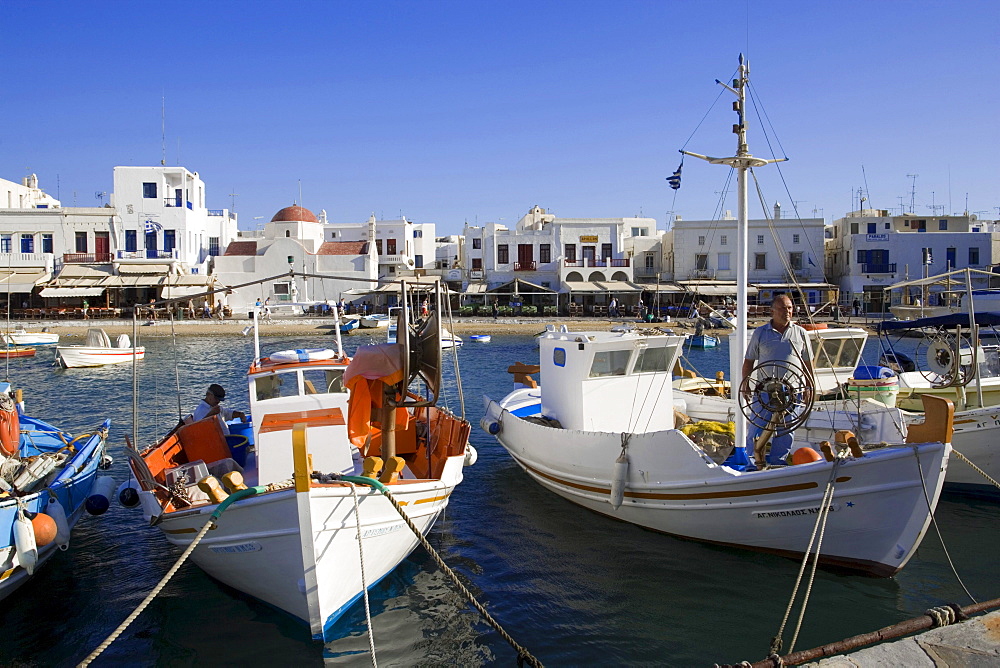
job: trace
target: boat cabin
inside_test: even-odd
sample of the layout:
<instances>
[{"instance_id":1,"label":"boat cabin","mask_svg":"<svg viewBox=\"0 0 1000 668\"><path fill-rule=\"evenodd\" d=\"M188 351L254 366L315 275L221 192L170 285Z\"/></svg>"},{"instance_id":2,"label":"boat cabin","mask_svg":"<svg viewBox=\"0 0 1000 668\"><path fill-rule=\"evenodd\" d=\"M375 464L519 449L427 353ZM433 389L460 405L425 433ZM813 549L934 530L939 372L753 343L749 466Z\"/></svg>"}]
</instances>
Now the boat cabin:
<instances>
[{"instance_id":1,"label":"boat cabin","mask_svg":"<svg viewBox=\"0 0 1000 668\"><path fill-rule=\"evenodd\" d=\"M557 329L551 324L539 339L542 412L544 417L556 420L566 429L596 431L621 431L622 416L630 416L629 424L636 433L674 428L671 373L687 337L651 330L634 330L606 332L569 332L565 325Z\"/></svg>"},{"instance_id":2,"label":"boat cabin","mask_svg":"<svg viewBox=\"0 0 1000 668\"><path fill-rule=\"evenodd\" d=\"M855 370L861 363L861 358L868 335L865 330L858 328L828 328L808 331L813 354L812 361L818 393L823 394L835 391L852 377Z\"/></svg>"}]
</instances>

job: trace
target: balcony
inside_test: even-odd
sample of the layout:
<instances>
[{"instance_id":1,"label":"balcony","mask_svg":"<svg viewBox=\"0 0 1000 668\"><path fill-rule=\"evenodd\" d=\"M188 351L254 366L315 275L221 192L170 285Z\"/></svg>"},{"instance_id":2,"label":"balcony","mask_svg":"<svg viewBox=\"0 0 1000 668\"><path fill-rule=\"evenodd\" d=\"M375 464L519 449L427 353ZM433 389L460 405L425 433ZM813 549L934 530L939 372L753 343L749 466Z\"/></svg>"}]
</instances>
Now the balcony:
<instances>
[{"instance_id":1,"label":"balcony","mask_svg":"<svg viewBox=\"0 0 1000 668\"><path fill-rule=\"evenodd\" d=\"M178 259L178 253L177 249L169 250L143 249L145 250L126 251L118 250L116 256L118 260L139 260L148 259L153 260L174 259Z\"/></svg>"},{"instance_id":2,"label":"balcony","mask_svg":"<svg viewBox=\"0 0 1000 668\"><path fill-rule=\"evenodd\" d=\"M598 258L592 258L590 259L582 259L576 260L564 259L563 266L568 267L583 268L588 267L595 268L618 267L630 267L630 258L606 258L602 259Z\"/></svg>"},{"instance_id":3,"label":"balcony","mask_svg":"<svg viewBox=\"0 0 1000 668\"><path fill-rule=\"evenodd\" d=\"M190 201L186 201L179 197L170 197L164 199L164 206L170 208L180 208L186 206L187 209L193 210L193 206Z\"/></svg>"},{"instance_id":4,"label":"balcony","mask_svg":"<svg viewBox=\"0 0 1000 668\"><path fill-rule=\"evenodd\" d=\"M68 264L89 263L93 264L98 263L110 263L112 260L112 253L108 252L100 253L67 253L63 255L63 263Z\"/></svg>"},{"instance_id":5,"label":"balcony","mask_svg":"<svg viewBox=\"0 0 1000 668\"><path fill-rule=\"evenodd\" d=\"M630 258L620 258L616 259L612 258L608 260L611 267L630 267Z\"/></svg>"},{"instance_id":6,"label":"balcony","mask_svg":"<svg viewBox=\"0 0 1000 668\"><path fill-rule=\"evenodd\" d=\"M532 261L523 263L519 262L514 262L514 271L536 271L536 262Z\"/></svg>"},{"instance_id":7,"label":"balcony","mask_svg":"<svg viewBox=\"0 0 1000 668\"><path fill-rule=\"evenodd\" d=\"M875 264L863 263L862 266L862 274L895 274L897 265L896 263Z\"/></svg>"},{"instance_id":8,"label":"balcony","mask_svg":"<svg viewBox=\"0 0 1000 668\"><path fill-rule=\"evenodd\" d=\"M395 254L390 255L379 255L379 265L385 265L402 266L411 267L413 264L413 260L405 255Z\"/></svg>"},{"instance_id":9,"label":"balcony","mask_svg":"<svg viewBox=\"0 0 1000 668\"><path fill-rule=\"evenodd\" d=\"M9 267L13 268L24 267L46 267L50 272L53 267L53 253L12 253L4 252L0 254L0 267Z\"/></svg>"}]
</instances>

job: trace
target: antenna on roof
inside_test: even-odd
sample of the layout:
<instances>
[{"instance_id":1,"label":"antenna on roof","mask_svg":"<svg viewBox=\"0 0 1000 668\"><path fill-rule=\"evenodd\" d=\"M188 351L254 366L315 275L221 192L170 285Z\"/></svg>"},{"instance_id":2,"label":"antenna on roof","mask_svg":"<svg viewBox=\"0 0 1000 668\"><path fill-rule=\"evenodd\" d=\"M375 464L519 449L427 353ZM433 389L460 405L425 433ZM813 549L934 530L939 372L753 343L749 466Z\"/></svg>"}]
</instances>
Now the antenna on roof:
<instances>
[{"instance_id":1,"label":"antenna on roof","mask_svg":"<svg viewBox=\"0 0 1000 668\"><path fill-rule=\"evenodd\" d=\"M910 209L910 213L915 213L915 184L918 174L907 174L907 178L912 179L912 183L910 195L911 197Z\"/></svg>"}]
</instances>

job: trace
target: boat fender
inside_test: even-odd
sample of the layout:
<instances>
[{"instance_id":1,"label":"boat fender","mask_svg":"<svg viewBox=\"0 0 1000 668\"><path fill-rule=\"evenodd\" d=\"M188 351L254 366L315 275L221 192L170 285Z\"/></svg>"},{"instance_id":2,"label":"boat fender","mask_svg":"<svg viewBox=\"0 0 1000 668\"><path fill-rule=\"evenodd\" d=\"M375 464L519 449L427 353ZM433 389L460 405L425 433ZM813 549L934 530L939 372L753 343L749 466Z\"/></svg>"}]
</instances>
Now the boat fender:
<instances>
[{"instance_id":1,"label":"boat fender","mask_svg":"<svg viewBox=\"0 0 1000 668\"><path fill-rule=\"evenodd\" d=\"M103 454L98 465L98 468L105 471L110 469L114 462L113 456L107 454Z\"/></svg>"},{"instance_id":2,"label":"boat fender","mask_svg":"<svg viewBox=\"0 0 1000 668\"><path fill-rule=\"evenodd\" d=\"M379 474L383 467L383 461L380 457L371 456L364 458L363 465L363 471L362 476L368 478L377 479Z\"/></svg>"},{"instance_id":3,"label":"boat fender","mask_svg":"<svg viewBox=\"0 0 1000 668\"><path fill-rule=\"evenodd\" d=\"M499 422L493 420L486 416L484 416L480 422L480 428L491 435L495 436L499 434L501 430L501 426Z\"/></svg>"},{"instance_id":4,"label":"boat fender","mask_svg":"<svg viewBox=\"0 0 1000 668\"><path fill-rule=\"evenodd\" d=\"M29 575L32 575L37 562L37 547L32 522L26 517L22 508L18 508L14 524L14 532L16 555L19 563Z\"/></svg>"},{"instance_id":5,"label":"boat fender","mask_svg":"<svg viewBox=\"0 0 1000 668\"><path fill-rule=\"evenodd\" d=\"M58 528L53 518L46 514L42 513L37 513L31 520L33 530L37 547L44 547L52 543L56 538L58 532Z\"/></svg>"},{"instance_id":6,"label":"boat fender","mask_svg":"<svg viewBox=\"0 0 1000 668\"><path fill-rule=\"evenodd\" d=\"M478 459L478 453L476 449L470 444L472 443L467 443L465 451L464 466L471 466L475 464Z\"/></svg>"},{"instance_id":7,"label":"boat fender","mask_svg":"<svg viewBox=\"0 0 1000 668\"><path fill-rule=\"evenodd\" d=\"M405 465L405 461L400 457L389 457L385 463L385 469L379 477L380 482L387 485L396 483Z\"/></svg>"},{"instance_id":8,"label":"boat fender","mask_svg":"<svg viewBox=\"0 0 1000 668\"><path fill-rule=\"evenodd\" d=\"M629 465L629 461L626 454L623 452L616 460L614 466L609 501L613 509L617 510L623 502L627 479Z\"/></svg>"},{"instance_id":9,"label":"boat fender","mask_svg":"<svg viewBox=\"0 0 1000 668\"><path fill-rule=\"evenodd\" d=\"M57 531L55 539L59 549L64 551L68 549L70 538L70 528L65 509L61 503L57 498L53 497L49 499L45 513L53 519L56 525Z\"/></svg>"},{"instance_id":10,"label":"boat fender","mask_svg":"<svg viewBox=\"0 0 1000 668\"><path fill-rule=\"evenodd\" d=\"M119 486L116 492L116 497L121 505L125 508L135 508L140 504L139 489L138 483L135 480L130 478Z\"/></svg>"},{"instance_id":11,"label":"boat fender","mask_svg":"<svg viewBox=\"0 0 1000 668\"><path fill-rule=\"evenodd\" d=\"M18 453L20 442L20 428L18 411L13 398L4 393L0 395L0 452L8 456Z\"/></svg>"},{"instance_id":12,"label":"boat fender","mask_svg":"<svg viewBox=\"0 0 1000 668\"><path fill-rule=\"evenodd\" d=\"M199 489L207 494L213 503L220 503L230 496L222 487L217 479L213 476L208 476L201 479L197 484Z\"/></svg>"},{"instance_id":13,"label":"boat fender","mask_svg":"<svg viewBox=\"0 0 1000 668\"><path fill-rule=\"evenodd\" d=\"M92 492L88 497L85 503L85 507L88 513L95 516L104 514L110 506L111 499L115 490L115 484L114 479L110 476L98 476L94 484Z\"/></svg>"}]
</instances>

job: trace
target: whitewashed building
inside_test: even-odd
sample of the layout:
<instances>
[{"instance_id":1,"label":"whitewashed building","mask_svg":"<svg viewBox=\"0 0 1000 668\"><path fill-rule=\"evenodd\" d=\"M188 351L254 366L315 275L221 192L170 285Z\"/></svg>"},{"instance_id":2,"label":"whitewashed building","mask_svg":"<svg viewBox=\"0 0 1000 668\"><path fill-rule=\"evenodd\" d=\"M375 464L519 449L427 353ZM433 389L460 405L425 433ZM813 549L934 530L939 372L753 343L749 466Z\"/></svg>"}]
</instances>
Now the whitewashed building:
<instances>
[{"instance_id":1,"label":"whitewashed building","mask_svg":"<svg viewBox=\"0 0 1000 668\"><path fill-rule=\"evenodd\" d=\"M378 277L382 280L395 280L400 273L405 274L410 271L433 268L436 258L435 223L415 223L404 218L396 220L375 220L374 214L367 223L326 223L324 230L324 239L330 242L353 241L369 241L369 227L374 221L375 229L375 245L378 256Z\"/></svg>"},{"instance_id":2,"label":"whitewashed building","mask_svg":"<svg viewBox=\"0 0 1000 668\"><path fill-rule=\"evenodd\" d=\"M975 215L921 216L910 214L891 216L887 210L866 209L853 212L833 222L827 233L825 260L828 276L840 285L842 303L850 304L857 298L867 312L882 313L885 288L895 283L966 267L984 269L998 258L995 248L1000 240L993 221L981 221ZM984 277L975 279L973 288L988 287Z\"/></svg>"},{"instance_id":3,"label":"whitewashed building","mask_svg":"<svg viewBox=\"0 0 1000 668\"><path fill-rule=\"evenodd\" d=\"M374 244L368 241L376 235L374 216L364 228L364 238L357 239L356 229L345 239L340 228L331 230L309 210L299 206L291 206L279 210L261 232L244 232L238 240L230 243L224 255L216 258L216 280L227 287L288 273L291 269L300 274L322 274L339 278L290 277L285 276L257 285L234 289L226 298L235 315L244 315L260 299L279 307L284 304L334 303L343 296L349 301L355 298L355 293L377 289L381 259Z\"/></svg>"}]
</instances>

